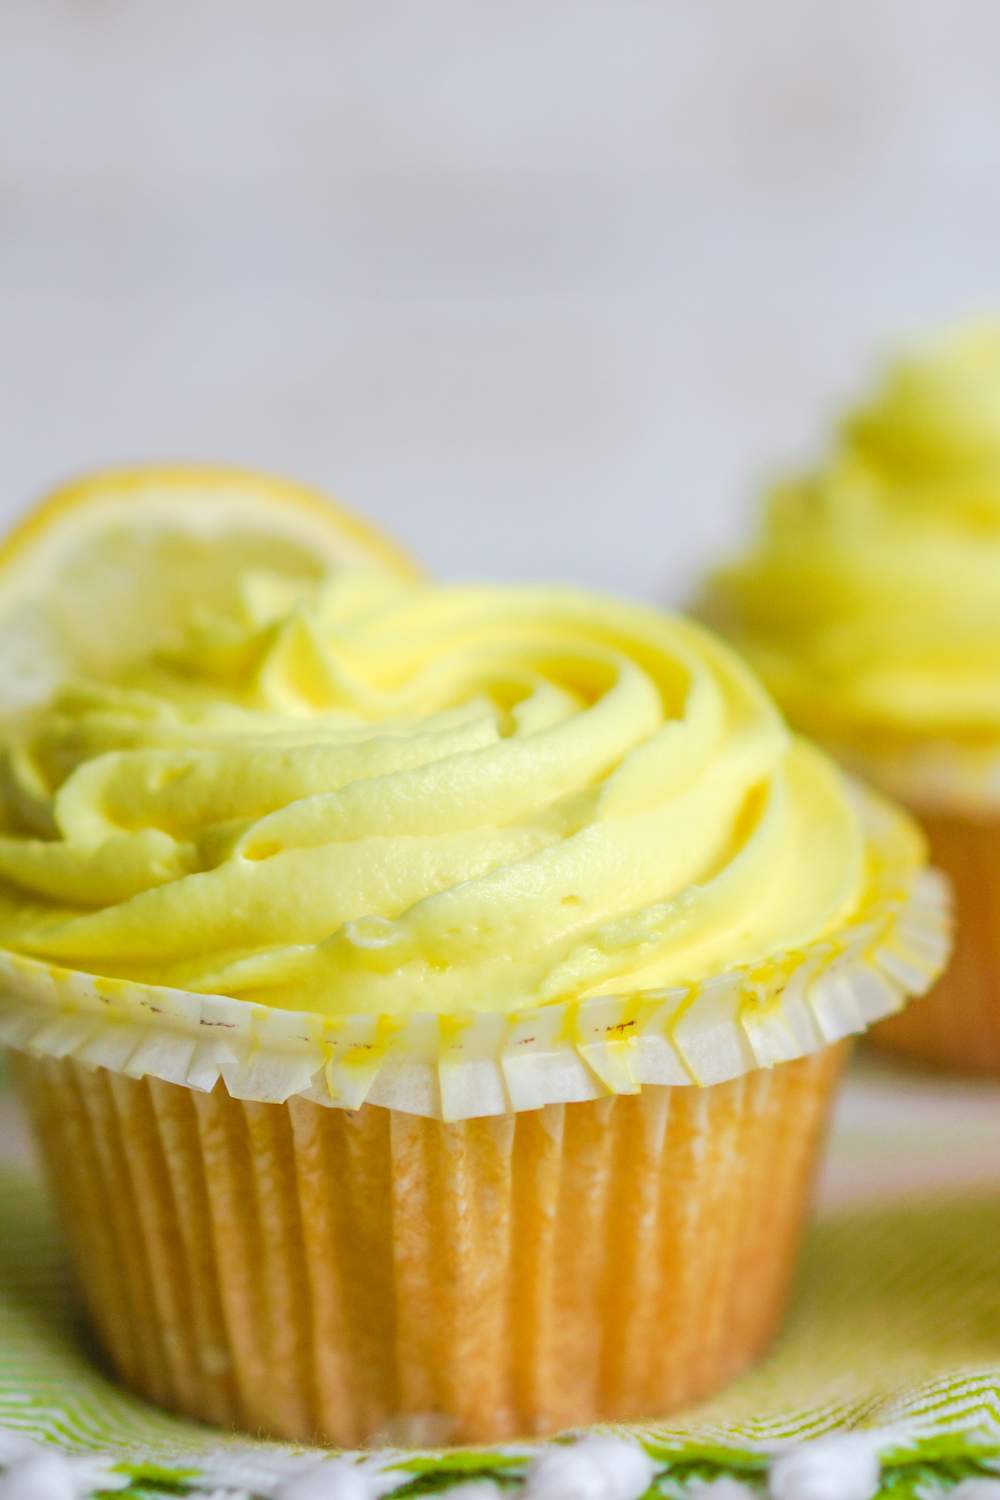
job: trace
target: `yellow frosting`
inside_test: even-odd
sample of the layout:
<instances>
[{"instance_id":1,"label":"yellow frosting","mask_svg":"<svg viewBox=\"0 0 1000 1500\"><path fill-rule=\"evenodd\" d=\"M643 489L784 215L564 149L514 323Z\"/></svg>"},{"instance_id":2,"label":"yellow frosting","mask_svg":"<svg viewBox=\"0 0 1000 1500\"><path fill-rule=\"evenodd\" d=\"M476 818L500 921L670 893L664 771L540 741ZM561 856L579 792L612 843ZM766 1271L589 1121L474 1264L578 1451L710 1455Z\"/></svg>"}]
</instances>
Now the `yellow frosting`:
<instances>
[{"instance_id":1,"label":"yellow frosting","mask_svg":"<svg viewBox=\"0 0 1000 1500\"><path fill-rule=\"evenodd\" d=\"M73 968L331 1014L494 1010L688 982L802 946L837 929L862 905L872 871L858 817L840 774L819 752L792 737L758 681L711 634L683 619L575 591L544 588L440 587L348 575L301 599L269 579L250 580L241 616L201 626L182 656L143 664L122 680L71 684L9 735L2 762L3 830L0 836L0 946ZM903 824L914 864L920 859L919 836Z\"/></svg>"},{"instance_id":2,"label":"yellow frosting","mask_svg":"<svg viewBox=\"0 0 1000 1500\"><path fill-rule=\"evenodd\" d=\"M747 557L714 578L706 612L749 656L796 724L831 740L890 745L918 737L994 743L1000 735L1000 325L959 331L892 369L872 402L849 418L826 468L774 493L762 535Z\"/></svg>"}]
</instances>

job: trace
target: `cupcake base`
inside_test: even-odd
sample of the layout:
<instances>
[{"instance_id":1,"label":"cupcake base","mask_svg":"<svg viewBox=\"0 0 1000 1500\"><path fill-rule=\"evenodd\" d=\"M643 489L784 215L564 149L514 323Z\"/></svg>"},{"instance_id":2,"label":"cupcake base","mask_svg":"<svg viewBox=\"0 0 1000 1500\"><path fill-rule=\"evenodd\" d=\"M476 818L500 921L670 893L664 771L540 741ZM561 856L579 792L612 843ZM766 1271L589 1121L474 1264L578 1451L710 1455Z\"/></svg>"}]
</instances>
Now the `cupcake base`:
<instances>
[{"instance_id":1,"label":"cupcake base","mask_svg":"<svg viewBox=\"0 0 1000 1500\"><path fill-rule=\"evenodd\" d=\"M90 1313L104 1351L123 1380L150 1399L198 1418L294 1441L354 1446L385 1442L479 1442L539 1434L595 1421L656 1418L716 1389L759 1355L773 1334L786 1300L819 1136L843 1054L843 1045L707 1088L652 1086L635 1093L450 1124L369 1104L350 1112L296 1097L285 1104L256 1103L86 1067L70 1059L23 1058L22 1069Z\"/></svg>"},{"instance_id":2,"label":"cupcake base","mask_svg":"<svg viewBox=\"0 0 1000 1500\"><path fill-rule=\"evenodd\" d=\"M933 812L919 814L929 839L933 863L951 878L958 918L955 949L949 967L930 992L877 1026L870 1033L872 1042L881 1048L922 1063L995 1077L1000 1076L1000 816L978 821L969 816Z\"/></svg>"}]
</instances>

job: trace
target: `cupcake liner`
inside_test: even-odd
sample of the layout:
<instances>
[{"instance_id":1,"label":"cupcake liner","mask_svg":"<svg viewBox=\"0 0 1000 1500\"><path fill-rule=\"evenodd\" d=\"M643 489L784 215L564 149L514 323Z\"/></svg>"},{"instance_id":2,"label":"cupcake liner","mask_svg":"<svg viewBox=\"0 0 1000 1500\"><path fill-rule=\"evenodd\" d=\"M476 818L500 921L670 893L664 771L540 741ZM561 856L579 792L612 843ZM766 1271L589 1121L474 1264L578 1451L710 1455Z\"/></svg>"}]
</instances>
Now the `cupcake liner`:
<instances>
[{"instance_id":1,"label":"cupcake liner","mask_svg":"<svg viewBox=\"0 0 1000 1500\"><path fill-rule=\"evenodd\" d=\"M135 1078L147 1076L209 1093L221 1081L231 1096L247 1101L281 1103L295 1096L353 1111L368 1103L418 1115L457 1121L635 1092L645 1085L713 1084L806 1055L899 1010L910 993L922 993L941 970L950 944L947 888L935 871L900 869L893 859L894 814L872 797L858 793L877 877L864 908L846 928L808 947L686 987L528 1007L509 1014L471 1011L449 1016L324 1016L72 972L6 952L0 954L0 1042L39 1057L68 1058Z\"/></svg>"},{"instance_id":2,"label":"cupcake liner","mask_svg":"<svg viewBox=\"0 0 1000 1500\"><path fill-rule=\"evenodd\" d=\"M1000 806L992 819L981 820L935 812L921 815L935 861L947 873L953 886L959 919L954 953L946 973L926 996L872 1030L872 1040L881 1047L916 1060L992 1076L1000 1076Z\"/></svg>"},{"instance_id":3,"label":"cupcake liner","mask_svg":"<svg viewBox=\"0 0 1000 1500\"><path fill-rule=\"evenodd\" d=\"M922 815L941 814L1000 821L1000 743L966 744L956 741L929 739L891 746L886 744L866 750L844 743L826 741L826 749L846 768Z\"/></svg>"},{"instance_id":4,"label":"cupcake liner","mask_svg":"<svg viewBox=\"0 0 1000 1500\"><path fill-rule=\"evenodd\" d=\"M159 1404L216 1422L291 1440L351 1445L379 1442L477 1442L547 1432L586 1422L656 1417L717 1387L758 1355L771 1337L785 1301L818 1138L844 1050L842 1045L706 1088L652 1086L637 1093L453 1123L367 1104L355 1111L328 1109L302 1097L266 1104L89 1067L74 1058L25 1057L20 1066L100 1345L123 1379Z\"/></svg>"}]
</instances>

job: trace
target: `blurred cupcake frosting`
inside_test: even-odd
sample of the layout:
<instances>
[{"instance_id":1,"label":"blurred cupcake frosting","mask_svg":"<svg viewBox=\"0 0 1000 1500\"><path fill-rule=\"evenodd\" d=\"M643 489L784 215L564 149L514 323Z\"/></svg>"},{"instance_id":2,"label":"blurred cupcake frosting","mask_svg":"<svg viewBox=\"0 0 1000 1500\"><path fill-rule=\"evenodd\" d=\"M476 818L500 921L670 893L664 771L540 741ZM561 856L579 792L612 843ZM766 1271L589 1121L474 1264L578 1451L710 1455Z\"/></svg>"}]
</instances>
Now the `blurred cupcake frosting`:
<instances>
[{"instance_id":1,"label":"blurred cupcake frosting","mask_svg":"<svg viewBox=\"0 0 1000 1500\"><path fill-rule=\"evenodd\" d=\"M844 426L846 439L887 479L915 489L914 499L927 506L941 505L966 511L971 521L996 526L1000 521L1000 321L962 326L893 365L875 398L848 418Z\"/></svg>"},{"instance_id":2,"label":"blurred cupcake frosting","mask_svg":"<svg viewBox=\"0 0 1000 1500\"><path fill-rule=\"evenodd\" d=\"M796 724L836 745L879 756L921 742L948 741L952 756L994 748L1000 740L1000 323L960 328L895 364L871 400L846 419L829 458L817 471L773 491L760 534L748 552L709 580L702 611L744 650Z\"/></svg>"},{"instance_id":3,"label":"blurred cupcake frosting","mask_svg":"<svg viewBox=\"0 0 1000 1500\"><path fill-rule=\"evenodd\" d=\"M265 576L248 579L240 611L199 624L182 654L144 662L112 681L71 683L21 725L3 753L0 945L72 968L329 1013L491 1010L689 982L807 944L844 924L864 901L872 857L842 775L817 751L791 736L766 692L728 649L697 625L658 611L559 588L440 587L351 574L304 594ZM751 614L767 576L793 571L790 551L801 508L828 507L828 527L853 558L858 529L891 522L870 480L804 490L775 513L773 537L754 565L731 576L724 593ZM818 597L825 548L811 545L800 577L779 602L815 631L816 651L832 660L833 585ZM914 868L923 857L918 835L902 820L897 838ZM873 602L884 583L871 573Z\"/></svg>"}]
</instances>

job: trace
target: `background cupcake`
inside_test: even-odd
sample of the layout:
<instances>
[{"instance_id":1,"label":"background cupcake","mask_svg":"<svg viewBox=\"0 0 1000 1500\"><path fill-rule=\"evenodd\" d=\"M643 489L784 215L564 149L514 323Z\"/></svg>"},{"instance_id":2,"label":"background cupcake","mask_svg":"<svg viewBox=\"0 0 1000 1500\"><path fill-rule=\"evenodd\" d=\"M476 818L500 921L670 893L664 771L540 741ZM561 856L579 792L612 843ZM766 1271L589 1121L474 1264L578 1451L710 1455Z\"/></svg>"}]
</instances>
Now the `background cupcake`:
<instances>
[{"instance_id":1,"label":"background cupcake","mask_svg":"<svg viewBox=\"0 0 1000 1500\"><path fill-rule=\"evenodd\" d=\"M747 555L715 576L707 592L705 611L747 653L793 721L918 812L929 834L933 857L955 883L959 915L958 951L946 977L929 998L878 1029L879 1041L914 1056L988 1073L1000 1072L1000 652L1000 326L986 324L959 329L894 366L871 401L846 419L824 468L773 493L759 538Z\"/></svg>"},{"instance_id":2,"label":"background cupcake","mask_svg":"<svg viewBox=\"0 0 1000 1500\"><path fill-rule=\"evenodd\" d=\"M568 589L431 588L371 551L370 569L318 579L253 567L211 611L171 620L166 636L72 681L7 724L0 862L0 1036L17 1048L95 1328L120 1375L155 1400L210 1420L292 1438L355 1444L390 1435L468 1441L662 1413L717 1386L761 1352L784 1304L817 1142L847 1035L897 1008L939 970L946 944L942 895L914 824L883 802L854 792L824 755L790 735L765 690L729 650L691 622ZM66 559L66 509L56 507L21 542ZM113 533L144 526L141 484ZM178 519L157 602L173 598ZM92 486L86 508L107 504L107 483Z\"/></svg>"}]
</instances>

